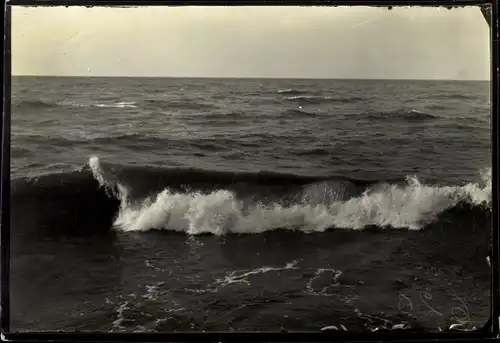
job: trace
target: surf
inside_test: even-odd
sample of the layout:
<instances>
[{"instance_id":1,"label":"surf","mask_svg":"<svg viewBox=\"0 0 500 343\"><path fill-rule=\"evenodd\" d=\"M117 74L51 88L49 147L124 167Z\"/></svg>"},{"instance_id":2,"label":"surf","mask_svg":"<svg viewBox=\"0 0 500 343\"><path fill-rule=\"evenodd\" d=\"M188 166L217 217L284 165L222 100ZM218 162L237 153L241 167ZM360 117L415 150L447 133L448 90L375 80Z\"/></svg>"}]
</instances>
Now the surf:
<instances>
[{"instance_id":1,"label":"surf","mask_svg":"<svg viewBox=\"0 0 500 343\"><path fill-rule=\"evenodd\" d=\"M423 230L442 220L449 222L479 215L488 216L491 203L491 169L484 172L480 181L448 186L426 184L411 176L398 180L353 180L336 176L328 177L270 173L241 173L147 166L129 166L103 162L95 155L81 168L69 173L55 173L32 178L20 178L12 181L12 227L26 233L47 232L57 234L80 234L85 235L103 232L144 232L154 230L166 232L178 232L190 235L210 234L220 236L231 234L256 234L273 231L294 231L308 234L336 230L359 231L376 228L380 230Z\"/></svg>"},{"instance_id":2,"label":"surf","mask_svg":"<svg viewBox=\"0 0 500 343\"><path fill-rule=\"evenodd\" d=\"M459 186L433 186L422 184L416 177L407 177L403 184L380 183L360 185L348 180L322 180L311 178L290 178L285 191L273 193L274 197L270 199L271 194L255 192L258 183L254 174L254 184L245 189L254 188L254 194L245 193L235 187L237 176L233 175L232 183L226 183L225 187L219 183L212 184L212 189L186 188L182 190L166 187L155 193L150 192L139 201L130 195L134 189L114 178L113 195L120 200L120 208L113 225L119 230L131 231L166 230L184 232L191 235L210 233L216 235L223 235L231 233L252 234L281 229L296 230L309 233L320 232L335 228L358 230L371 226L386 228L419 230L436 220L441 213L452 208L465 204L487 208L491 201L491 171L484 173L482 183L470 183ZM109 189L111 185L105 171L101 166L99 158L94 156L88 161L94 176L102 187ZM257 179L268 182L268 187L277 186L271 182L272 178ZM191 185L202 180L194 178ZM285 181L275 176L274 181Z\"/></svg>"}]
</instances>

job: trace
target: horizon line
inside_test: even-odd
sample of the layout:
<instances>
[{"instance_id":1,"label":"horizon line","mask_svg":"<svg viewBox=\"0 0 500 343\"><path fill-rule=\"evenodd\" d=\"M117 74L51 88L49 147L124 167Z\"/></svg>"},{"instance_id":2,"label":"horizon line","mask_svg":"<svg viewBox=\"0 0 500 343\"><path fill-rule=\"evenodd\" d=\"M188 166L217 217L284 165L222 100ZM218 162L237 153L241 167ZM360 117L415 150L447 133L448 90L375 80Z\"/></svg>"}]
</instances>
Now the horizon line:
<instances>
[{"instance_id":1,"label":"horizon line","mask_svg":"<svg viewBox=\"0 0 500 343\"><path fill-rule=\"evenodd\" d=\"M244 79L277 80L354 80L393 81L439 81L486 82L490 82L492 79L451 79L429 78L421 78L417 79L407 78L365 78L353 77L349 78L343 77L286 77L252 76L223 76L219 77L215 76L133 76L99 75L86 76L84 75L41 75L19 74L17 75L11 74L11 77L37 77L44 78L42 77L53 78L131 78L154 79L240 79L238 80Z\"/></svg>"}]
</instances>

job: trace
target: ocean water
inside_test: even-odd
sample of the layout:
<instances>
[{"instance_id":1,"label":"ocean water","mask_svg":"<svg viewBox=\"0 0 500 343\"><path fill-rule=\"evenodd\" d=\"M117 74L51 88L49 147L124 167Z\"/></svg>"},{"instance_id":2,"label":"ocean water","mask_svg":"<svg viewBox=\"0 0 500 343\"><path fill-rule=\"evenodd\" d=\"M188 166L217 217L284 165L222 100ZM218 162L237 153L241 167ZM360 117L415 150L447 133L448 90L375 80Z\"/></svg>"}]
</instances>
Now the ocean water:
<instances>
[{"instance_id":1,"label":"ocean water","mask_svg":"<svg viewBox=\"0 0 500 343\"><path fill-rule=\"evenodd\" d=\"M410 330L442 331L457 323L464 331L482 327L489 317L490 273L485 260L489 245L491 185L489 82L357 80L317 80L16 77L12 78L11 211L11 323L13 331L96 331L113 332L319 330L326 328L358 332L401 327Z\"/></svg>"}]
</instances>

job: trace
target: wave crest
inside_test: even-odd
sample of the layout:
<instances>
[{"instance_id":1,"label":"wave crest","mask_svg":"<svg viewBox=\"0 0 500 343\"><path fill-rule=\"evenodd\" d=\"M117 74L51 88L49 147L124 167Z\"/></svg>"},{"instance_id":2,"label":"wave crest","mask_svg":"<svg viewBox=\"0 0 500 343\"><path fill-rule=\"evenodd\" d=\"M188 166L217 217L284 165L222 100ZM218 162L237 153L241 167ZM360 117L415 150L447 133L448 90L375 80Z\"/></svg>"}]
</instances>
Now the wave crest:
<instances>
[{"instance_id":1,"label":"wave crest","mask_svg":"<svg viewBox=\"0 0 500 343\"><path fill-rule=\"evenodd\" d=\"M277 92L280 94L287 94L294 95L298 95L303 93L303 91L301 91L293 89L279 89Z\"/></svg>"},{"instance_id":2,"label":"wave crest","mask_svg":"<svg viewBox=\"0 0 500 343\"><path fill-rule=\"evenodd\" d=\"M432 114L423 112L413 109L410 110L406 109L402 109L393 111L371 112L362 114L363 118L366 118L376 120L397 120L397 119L409 121L419 121L434 120L439 118Z\"/></svg>"},{"instance_id":3,"label":"wave crest","mask_svg":"<svg viewBox=\"0 0 500 343\"><path fill-rule=\"evenodd\" d=\"M133 202L130 194L133 189L118 180L114 186L109 181L110 171L103 171L97 157L91 157L89 164L97 181L121 201L119 212L114 224L118 229L125 231L144 231L156 229L185 232L192 235L208 233L219 235L231 233L258 233L279 229L299 230L305 232L320 232L333 228L360 230L366 227L374 226L386 228L418 230L435 221L442 212L464 203L474 206L488 206L491 201L491 171L484 173L482 183L469 183L465 185L440 187L422 184L416 177L408 177L403 184L379 183L366 187L347 181L315 181L292 188L287 192L280 194L278 198L270 199L260 194L245 198L237 189L221 188L205 191L189 190L181 191L167 187L141 201Z\"/></svg>"}]
</instances>

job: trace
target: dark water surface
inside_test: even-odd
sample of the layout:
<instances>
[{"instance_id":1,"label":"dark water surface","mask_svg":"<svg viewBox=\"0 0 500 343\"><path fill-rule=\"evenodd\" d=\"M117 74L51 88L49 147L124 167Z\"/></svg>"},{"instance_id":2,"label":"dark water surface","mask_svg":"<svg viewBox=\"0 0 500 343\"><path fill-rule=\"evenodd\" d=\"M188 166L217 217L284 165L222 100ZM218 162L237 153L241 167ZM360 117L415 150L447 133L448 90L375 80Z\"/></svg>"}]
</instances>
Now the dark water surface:
<instances>
[{"instance_id":1,"label":"dark water surface","mask_svg":"<svg viewBox=\"0 0 500 343\"><path fill-rule=\"evenodd\" d=\"M445 330L453 323L461 323L464 329L480 328L489 317L489 271L485 260L488 244L491 190L489 83L438 81L174 79L14 77L12 84L12 243L11 318L13 331L40 330L88 331L257 330L316 330L333 325L349 331L372 330L402 324L412 329Z\"/></svg>"}]
</instances>

